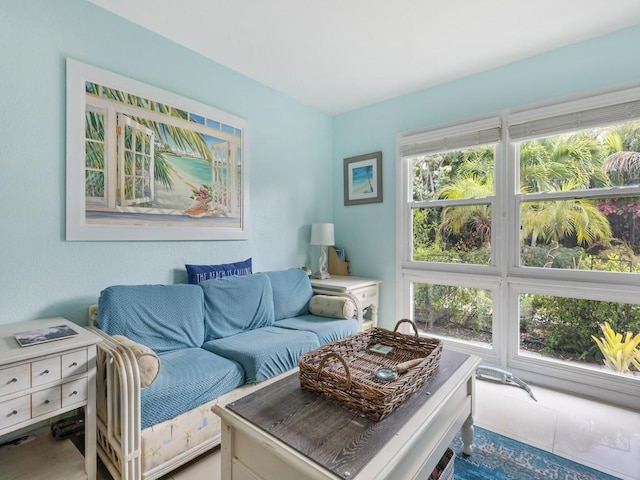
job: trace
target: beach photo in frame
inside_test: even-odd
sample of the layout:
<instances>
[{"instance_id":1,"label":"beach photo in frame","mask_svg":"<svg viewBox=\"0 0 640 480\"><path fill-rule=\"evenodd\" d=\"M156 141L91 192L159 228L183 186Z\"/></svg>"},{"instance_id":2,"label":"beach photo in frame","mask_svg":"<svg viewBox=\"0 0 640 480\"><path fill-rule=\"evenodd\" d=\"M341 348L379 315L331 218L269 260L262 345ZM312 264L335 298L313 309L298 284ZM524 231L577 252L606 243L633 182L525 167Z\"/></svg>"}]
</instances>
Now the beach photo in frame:
<instances>
[{"instance_id":1,"label":"beach photo in frame","mask_svg":"<svg viewBox=\"0 0 640 480\"><path fill-rule=\"evenodd\" d=\"M382 152L376 152L344 159L344 206L372 203L378 203L383 201L382 192Z\"/></svg>"},{"instance_id":2,"label":"beach photo in frame","mask_svg":"<svg viewBox=\"0 0 640 480\"><path fill-rule=\"evenodd\" d=\"M243 240L248 238L247 222L248 200L247 121L234 115L142 82L67 58L67 115L66 240Z\"/></svg>"}]
</instances>

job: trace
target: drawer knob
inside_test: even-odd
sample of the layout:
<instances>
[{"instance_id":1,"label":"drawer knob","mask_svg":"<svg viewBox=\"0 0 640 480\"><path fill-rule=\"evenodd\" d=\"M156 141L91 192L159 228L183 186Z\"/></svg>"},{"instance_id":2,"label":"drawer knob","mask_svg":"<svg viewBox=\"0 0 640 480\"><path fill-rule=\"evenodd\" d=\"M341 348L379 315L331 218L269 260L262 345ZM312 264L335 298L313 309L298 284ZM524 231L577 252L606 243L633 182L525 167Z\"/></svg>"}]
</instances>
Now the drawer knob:
<instances>
[{"instance_id":1,"label":"drawer knob","mask_svg":"<svg viewBox=\"0 0 640 480\"><path fill-rule=\"evenodd\" d=\"M76 395L79 393L75 390L70 394L72 395Z\"/></svg>"},{"instance_id":2,"label":"drawer knob","mask_svg":"<svg viewBox=\"0 0 640 480\"><path fill-rule=\"evenodd\" d=\"M18 411L17 410L13 410L9 415L9 416L13 415L17 415L18 413Z\"/></svg>"},{"instance_id":3,"label":"drawer knob","mask_svg":"<svg viewBox=\"0 0 640 480\"><path fill-rule=\"evenodd\" d=\"M73 362L73 363L69 365L69 367L73 367L77 366L77 362Z\"/></svg>"},{"instance_id":4,"label":"drawer knob","mask_svg":"<svg viewBox=\"0 0 640 480\"><path fill-rule=\"evenodd\" d=\"M50 373L48 369L46 370L45 370L40 374L43 375L48 374Z\"/></svg>"},{"instance_id":5,"label":"drawer knob","mask_svg":"<svg viewBox=\"0 0 640 480\"><path fill-rule=\"evenodd\" d=\"M7 383L14 383L18 381L17 378L13 378Z\"/></svg>"},{"instance_id":6,"label":"drawer knob","mask_svg":"<svg viewBox=\"0 0 640 480\"><path fill-rule=\"evenodd\" d=\"M45 404L49 404L50 402L49 398L48 400L47 398L44 402Z\"/></svg>"}]
</instances>

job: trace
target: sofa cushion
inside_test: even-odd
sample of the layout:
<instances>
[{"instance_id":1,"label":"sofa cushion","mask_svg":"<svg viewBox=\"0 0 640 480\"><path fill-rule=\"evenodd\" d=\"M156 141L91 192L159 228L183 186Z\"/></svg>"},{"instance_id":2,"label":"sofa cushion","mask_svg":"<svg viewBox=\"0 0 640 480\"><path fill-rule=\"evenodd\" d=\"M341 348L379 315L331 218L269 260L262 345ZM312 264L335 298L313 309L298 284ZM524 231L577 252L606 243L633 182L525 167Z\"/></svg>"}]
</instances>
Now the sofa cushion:
<instances>
[{"instance_id":1,"label":"sofa cushion","mask_svg":"<svg viewBox=\"0 0 640 480\"><path fill-rule=\"evenodd\" d=\"M199 406L242 385L244 380L244 373L239 365L235 362L212 353L201 348L185 348L160 355L162 367L155 381L148 387L141 391L141 409L142 413L141 428L143 429L174 417Z\"/></svg>"},{"instance_id":2,"label":"sofa cushion","mask_svg":"<svg viewBox=\"0 0 640 480\"><path fill-rule=\"evenodd\" d=\"M257 328L273 325L274 319L274 309L272 288L268 277L264 273L245 276L231 276L204 281L199 284L204 293L205 327L205 338L209 340L226 337Z\"/></svg>"},{"instance_id":3,"label":"sofa cushion","mask_svg":"<svg viewBox=\"0 0 640 480\"><path fill-rule=\"evenodd\" d=\"M275 320L287 318L309 313L309 302L313 295L313 292L309 278L304 270L297 268L292 268L287 270L264 272L270 279L273 291L273 296L275 316Z\"/></svg>"},{"instance_id":4,"label":"sofa cushion","mask_svg":"<svg viewBox=\"0 0 640 480\"><path fill-rule=\"evenodd\" d=\"M197 284L203 281L211 279L234 275L247 275L252 273L252 258L247 258L249 259L239 262L215 265L198 265L186 264L185 266L188 276L188 282L191 284Z\"/></svg>"},{"instance_id":5,"label":"sofa cushion","mask_svg":"<svg viewBox=\"0 0 640 480\"><path fill-rule=\"evenodd\" d=\"M276 321L274 325L276 327L313 332L318 338L321 345L342 339L358 332L358 322L356 318L345 319L341 319L322 317L309 314L285 319Z\"/></svg>"},{"instance_id":6,"label":"sofa cushion","mask_svg":"<svg viewBox=\"0 0 640 480\"><path fill-rule=\"evenodd\" d=\"M272 327L264 327L224 338L209 341L204 344L203 348L239 363L245 371L245 382L249 383L262 381L279 374L297 367L299 357L303 354L320 346L317 336L311 332Z\"/></svg>"},{"instance_id":7,"label":"sofa cushion","mask_svg":"<svg viewBox=\"0 0 640 480\"><path fill-rule=\"evenodd\" d=\"M200 347L204 341L204 297L201 287L194 285L176 284L174 285L121 285L108 287L101 292L98 305L99 311L96 324L103 331L111 335L123 335L135 342L146 345L158 354L182 348Z\"/></svg>"}]
</instances>

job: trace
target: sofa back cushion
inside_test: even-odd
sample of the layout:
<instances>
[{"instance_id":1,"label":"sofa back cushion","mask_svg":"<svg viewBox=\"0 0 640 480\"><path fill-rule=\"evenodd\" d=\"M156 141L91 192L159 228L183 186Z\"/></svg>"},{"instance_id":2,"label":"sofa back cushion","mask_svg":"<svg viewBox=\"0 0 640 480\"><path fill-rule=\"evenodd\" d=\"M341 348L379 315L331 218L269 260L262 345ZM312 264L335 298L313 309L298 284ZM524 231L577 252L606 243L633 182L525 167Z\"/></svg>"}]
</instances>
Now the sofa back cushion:
<instances>
[{"instance_id":1,"label":"sofa back cushion","mask_svg":"<svg viewBox=\"0 0 640 480\"><path fill-rule=\"evenodd\" d=\"M265 272L271 281L274 302L275 320L279 320L309 313L309 302L313 295L313 292L310 281L306 272L298 268L292 268L286 270Z\"/></svg>"},{"instance_id":2,"label":"sofa back cushion","mask_svg":"<svg viewBox=\"0 0 640 480\"><path fill-rule=\"evenodd\" d=\"M273 294L269 277L263 274L254 274L245 276L231 276L204 281L199 284L204 293L205 325L205 335L206 341L221 338L257 328L274 325L274 311Z\"/></svg>"},{"instance_id":3,"label":"sofa back cushion","mask_svg":"<svg viewBox=\"0 0 640 480\"><path fill-rule=\"evenodd\" d=\"M173 285L129 285L110 286L101 292L98 305L99 311L96 323L99 328L110 335L123 335L154 350L158 354L182 348L200 347L204 342L204 301L202 289L196 285L177 284Z\"/></svg>"}]
</instances>

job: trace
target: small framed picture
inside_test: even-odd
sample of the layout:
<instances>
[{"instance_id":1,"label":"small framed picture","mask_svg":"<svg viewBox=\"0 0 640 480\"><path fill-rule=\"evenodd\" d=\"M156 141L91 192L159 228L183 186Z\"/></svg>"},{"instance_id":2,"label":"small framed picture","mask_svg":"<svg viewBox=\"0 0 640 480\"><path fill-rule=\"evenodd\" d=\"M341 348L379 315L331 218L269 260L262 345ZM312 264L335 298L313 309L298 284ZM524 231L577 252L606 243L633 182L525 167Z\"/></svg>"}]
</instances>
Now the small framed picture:
<instances>
[{"instance_id":1,"label":"small framed picture","mask_svg":"<svg viewBox=\"0 0 640 480\"><path fill-rule=\"evenodd\" d=\"M382 151L344 159L344 206L372 203L379 203L383 201L382 192Z\"/></svg>"}]
</instances>

